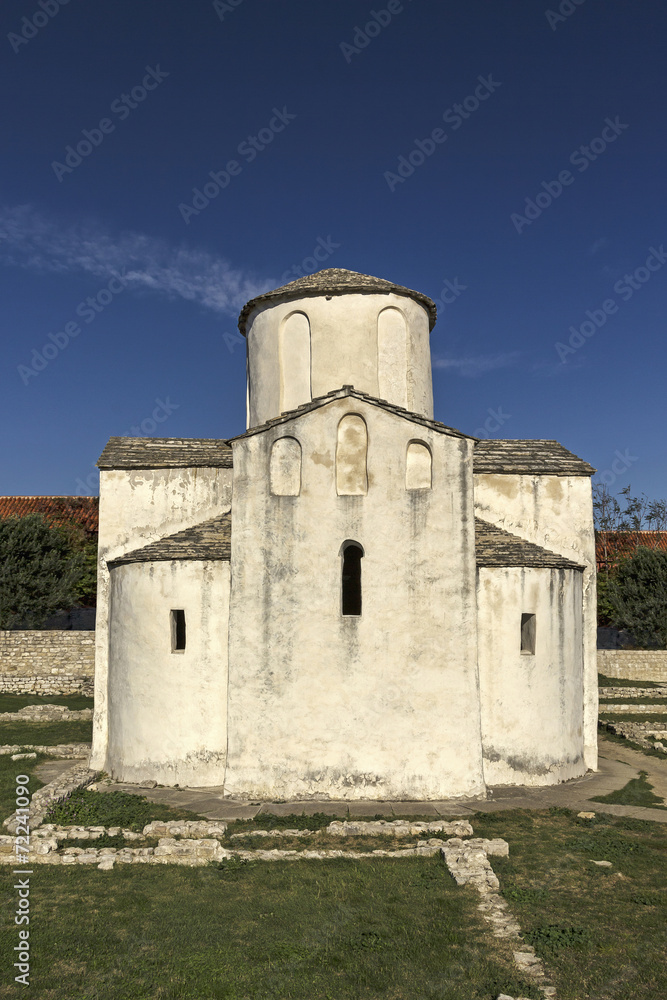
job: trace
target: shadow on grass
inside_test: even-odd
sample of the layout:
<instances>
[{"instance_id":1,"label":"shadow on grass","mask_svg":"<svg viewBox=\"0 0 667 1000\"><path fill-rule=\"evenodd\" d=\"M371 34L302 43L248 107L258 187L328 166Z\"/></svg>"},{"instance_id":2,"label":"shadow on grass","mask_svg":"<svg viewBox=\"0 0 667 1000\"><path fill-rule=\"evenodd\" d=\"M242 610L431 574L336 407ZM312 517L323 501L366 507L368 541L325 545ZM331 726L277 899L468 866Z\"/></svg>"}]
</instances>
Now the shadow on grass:
<instances>
[{"instance_id":1,"label":"shadow on grass","mask_svg":"<svg viewBox=\"0 0 667 1000\"><path fill-rule=\"evenodd\" d=\"M590 801L600 802L604 803L667 809L662 798L654 794L653 787L647 779L647 771L640 771L639 777L631 779L624 787L603 796L593 796Z\"/></svg>"}]
</instances>

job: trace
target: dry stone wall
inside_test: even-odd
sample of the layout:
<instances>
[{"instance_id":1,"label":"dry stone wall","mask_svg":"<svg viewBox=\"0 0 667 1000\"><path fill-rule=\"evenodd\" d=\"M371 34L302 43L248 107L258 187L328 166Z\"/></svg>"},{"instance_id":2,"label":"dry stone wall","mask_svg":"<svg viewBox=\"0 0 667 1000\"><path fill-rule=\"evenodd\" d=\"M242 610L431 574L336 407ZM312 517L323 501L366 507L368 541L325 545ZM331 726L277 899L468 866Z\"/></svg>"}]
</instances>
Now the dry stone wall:
<instances>
[{"instance_id":1,"label":"dry stone wall","mask_svg":"<svg viewBox=\"0 0 667 1000\"><path fill-rule=\"evenodd\" d=\"M598 673L611 678L662 682L667 683L667 650L597 650Z\"/></svg>"},{"instance_id":2,"label":"dry stone wall","mask_svg":"<svg viewBox=\"0 0 667 1000\"><path fill-rule=\"evenodd\" d=\"M83 694L92 696L93 686L95 651L95 633L91 631L18 631L0 631L0 693L47 695Z\"/></svg>"}]
</instances>

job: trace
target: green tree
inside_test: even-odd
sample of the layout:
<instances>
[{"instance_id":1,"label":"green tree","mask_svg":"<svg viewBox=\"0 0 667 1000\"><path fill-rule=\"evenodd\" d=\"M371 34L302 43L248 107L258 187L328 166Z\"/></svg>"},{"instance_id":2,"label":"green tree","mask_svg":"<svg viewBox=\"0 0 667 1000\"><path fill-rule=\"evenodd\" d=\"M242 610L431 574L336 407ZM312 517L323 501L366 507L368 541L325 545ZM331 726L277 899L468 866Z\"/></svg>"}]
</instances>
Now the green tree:
<instances>
[{"instance_id":1,"label":"green tree","mask_svg":"<svg viewBox=\"0 0 667 1000\"><path fill-rule=\"evenodd\" d=\"M663 499L651 500L644 494L632 497L630 484L618 492L621 502L609 492L607 485L600 483L593 483L593 506L597 554L600 565L597 578L598 608L598 626L626 627L616 619L616 610L610 599L611 584L617 572L617 568L623 558L634 555L640 546L656 549L659 545L660 533L667 531L667 501ZM651 532L653 536L642 536L643 532Z\"/></svg>"},{"instance_id":2,"label":"green tree","mask_svg":"<svg viewBox=\"0 0 667 1000\"><path fill-rule=\"evenodd\" d=\"M50 615L60 610L67 609L77 603L78 595L77 589L85 578L86 564L84 547L76 548L67 530L52 525L41 514L33 514L23 517L12 517L0 521L0 629L39 629Z\"/></svg>"},{"instance_id":3,"label":"green tree","mask_svg":"<svg viewBox=\"0 0 667 1000\"><path fill-rule=\"evenodd\" d=\"M607 583L605 595L612 610L612 617L616 626L629 630L639 648L667 649L667 552L639 546L631 558L623 559Z\"/></svg>"},{"instance_id":4,"label":"green tree","mask_svg":"<svg viewBox=\"0 0 667 1000\"><path fill-rule=\"evenodd\" d=\"M94 607L96 602L98 548L97 541L91 538L82 525L74 521L67 521L57 525L57 530L63 533L72 552L80 554L82 559L82 574L75 587L76 600L72 603L83 607Z\"/></svg>"}]
</instances>

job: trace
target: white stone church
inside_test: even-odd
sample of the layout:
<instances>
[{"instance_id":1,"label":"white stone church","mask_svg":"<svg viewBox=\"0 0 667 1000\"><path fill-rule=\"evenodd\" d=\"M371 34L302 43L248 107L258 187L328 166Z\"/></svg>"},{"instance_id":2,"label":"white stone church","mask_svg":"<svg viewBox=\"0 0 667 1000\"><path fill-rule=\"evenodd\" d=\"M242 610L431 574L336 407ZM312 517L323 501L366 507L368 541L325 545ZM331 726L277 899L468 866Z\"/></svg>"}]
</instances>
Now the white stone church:
<instances>
[{"instance_id":1,"label":"white stone church","mask_svg":"<svg viewBox=\"0 0 667 1000\"><path fill-rule=\"evenodd\" d=\"M247 432L230 440L111 438L100 459L99 568L93 765L125 781L155 780L162 785L222 786L224 795L240 799L324 799L431 800L484 795L488 785L553 785L597 767L597 708L595 566L590 466L553 440L479 440L434 420L429 338L436 319L435 304L424 295L384 280L341 269L328 269L252 299L241 312L239 328L247 340Z\"/></svg>"}]
</instances>

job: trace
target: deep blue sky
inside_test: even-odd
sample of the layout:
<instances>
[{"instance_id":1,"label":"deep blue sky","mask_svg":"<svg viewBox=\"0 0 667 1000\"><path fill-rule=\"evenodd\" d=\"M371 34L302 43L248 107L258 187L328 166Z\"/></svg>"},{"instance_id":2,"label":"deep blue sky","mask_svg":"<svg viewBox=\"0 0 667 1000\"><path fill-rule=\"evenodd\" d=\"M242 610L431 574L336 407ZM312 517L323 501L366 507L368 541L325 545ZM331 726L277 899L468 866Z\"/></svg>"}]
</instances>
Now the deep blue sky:
<instances>
[{"instance_id":1,"label":"deep blue sky","mask_svg":"<svg viewBox=\"0 0 667 1000\"><path fill-rule=\"evenodd\" d=\"M561 20L546 17L547 2L392 0L390 22L363 37L355 32L388 8L386 1L236 0L71 0L55 12L54 0L4 0L0 14L5 147L0 167L0 286L2 297L2 494L71 494L97 491L94 464L109 436L146 433L169 437L229 437L245 429L245 357L235 333L238 310L253 293L279 284L322 243L338 244L319 267L345 267L396 281L442 300L445 279L462 291L441 309L432 340L436 418L464 431L498 437L555 438L604 472L613 492L631 482L634 491L666 497L665 396L667 285L667 200L665 196L667 70L664 55L667 9L656 0L584 0ZM178 209L232 159L240 165L226 187L197 216ZM436 128L446 137L403 182L388 177ZM557 349L608 299L609 316L576 350ZM107 132L91 132L98 145L68 172L56 165L104 119ZM287 112L288 122L253 159L243 141L278 122L274 109ZM488 95L464 120L446 112L476 92ZM514 219L541 190L543 210L530 224ZM569 181L549 206L545 187L567 169ZM76 309L91 296L100 312ZM66 328L81 330L63 348Z\"/></svg>"}]
</instances>

